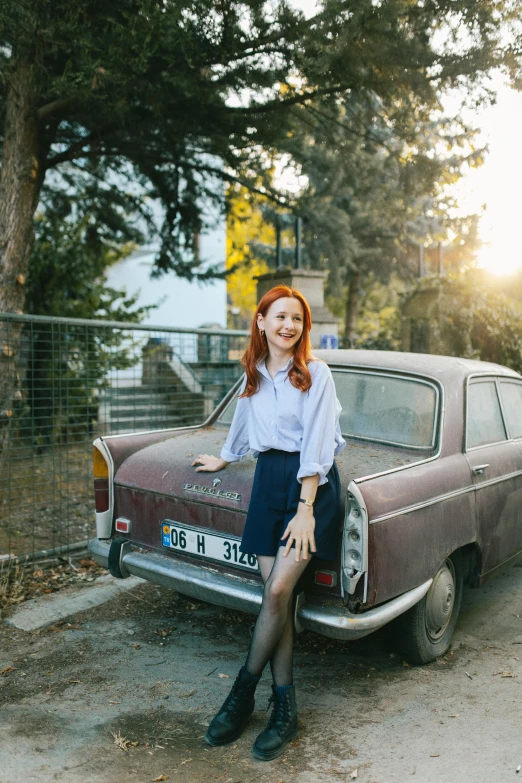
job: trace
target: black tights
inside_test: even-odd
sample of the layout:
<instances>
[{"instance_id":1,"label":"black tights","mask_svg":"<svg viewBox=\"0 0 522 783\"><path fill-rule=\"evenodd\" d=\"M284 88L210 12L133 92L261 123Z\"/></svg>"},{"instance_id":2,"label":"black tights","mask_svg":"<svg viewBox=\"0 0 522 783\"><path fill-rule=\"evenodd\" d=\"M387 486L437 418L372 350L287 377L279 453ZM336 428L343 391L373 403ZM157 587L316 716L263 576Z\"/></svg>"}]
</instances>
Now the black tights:
<instances>
[{"instance_id":1,"label":"black tights","mask_svg":"<svg viewBox=\"0 0 522 783\"><path fill-rule=\"evenodd\" d=\"M298 580L310 562L311 558L295 562L295 549L290 550L288 557L284 557L284 547L280 547L277 557L259 556L258 560L262 577L265 584L261 609L257 619L246 663L246 669L251 674L260 676L268 661L270 662L274 685L290 685L293 681L293 632L292 601L293 591Z\"/></svg>"}]
</instances>

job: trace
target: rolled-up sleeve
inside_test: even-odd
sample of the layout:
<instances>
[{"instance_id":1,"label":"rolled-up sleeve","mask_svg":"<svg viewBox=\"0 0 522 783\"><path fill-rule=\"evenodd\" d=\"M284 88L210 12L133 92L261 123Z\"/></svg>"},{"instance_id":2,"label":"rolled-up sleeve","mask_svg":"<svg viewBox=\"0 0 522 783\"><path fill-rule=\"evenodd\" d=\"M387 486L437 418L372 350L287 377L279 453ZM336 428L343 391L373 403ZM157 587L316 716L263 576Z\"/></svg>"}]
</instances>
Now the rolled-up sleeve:
<instances>
[{"instance_id":1,"label":"rolled-up sleeve","mask_svg":"<svg viewBox=\"0 0 522 783\"><path fill-rule=\"evenodd\" d=\"M303 430L300 466L297 477L300 482L305 476L319 475L319 485L327 483L326 475L332 466L337 444L336 432L339 415L339 405L337 401L335 386L331 373L327 365L321 362L317 366L310 390L306 394L303 411Z\"/></svg>"},{"instance_id":2,"label":"rolled-up sleeve","mask_svg":"<svg viewBox=\"0 0 522 783\"><path fill-rule=\"evenodd\" d=\"M246 457L250 449L249 438L249 398L242 398L238 399L228 436L220 454L221 458L227 462L237 462ZM243 393L246 383L246 378L245 378L240 389L239 394Z\"/></svg>"}]
</instances>

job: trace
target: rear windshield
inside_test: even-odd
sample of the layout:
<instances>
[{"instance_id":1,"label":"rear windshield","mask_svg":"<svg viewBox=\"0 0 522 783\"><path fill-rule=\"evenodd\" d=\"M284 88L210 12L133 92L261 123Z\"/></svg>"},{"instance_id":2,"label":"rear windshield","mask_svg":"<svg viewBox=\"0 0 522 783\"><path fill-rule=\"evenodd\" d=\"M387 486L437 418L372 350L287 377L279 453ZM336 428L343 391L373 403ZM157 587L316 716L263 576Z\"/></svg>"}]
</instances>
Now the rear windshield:
<instances>
[{"instance_id":1,"label":"rear windshield","mask_svg":"<svg viewBox=\"0 0 522 783\"><path fill-rule=\"evenodd\" d=\"M343 409L340 418L341 431L345 436L421 449L432 449L435 444L438 389L429 382L390 375L357 371L332 370L339 400Z\"/></svg>"},{"instance_id":2,"label":"rear windshield","mask_svg":"<svg viewBox=\"0 0 522 783\"><path fill-rule=\"evenodd\" d=\"M439 391L431 382L394 376L389 374L357 371L332 369L337 395L342 407L340 418L341 430L344 436L382 443L388 443L404 447L427 450L432 449L435 443ZM219 421L230 426L238 398L234 398L221 415Z\"/></svg>"}]
</instances>

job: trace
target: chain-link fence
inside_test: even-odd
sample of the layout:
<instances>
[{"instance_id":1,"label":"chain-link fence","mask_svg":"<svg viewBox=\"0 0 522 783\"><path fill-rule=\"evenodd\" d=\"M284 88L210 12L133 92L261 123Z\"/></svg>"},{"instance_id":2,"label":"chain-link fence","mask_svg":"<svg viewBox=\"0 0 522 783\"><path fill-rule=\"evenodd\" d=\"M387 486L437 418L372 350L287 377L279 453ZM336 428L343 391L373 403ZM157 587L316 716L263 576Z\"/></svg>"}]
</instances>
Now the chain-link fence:
<instances>
[{"instance_id":1,"label":"chain-link fence","mask_svg":"<svg viewBox=\"0 0 522 783\"><path fill-rule=\"evenodd\" d=\"M115 322L0 314L0 323L4 339L3 351L9 355L11 345L20 346L11 385L14 403L9 415L8 433L0 457L0 561L9 555L28 554L66 546L87 538L93 533L92 440L99 435L167 428L202 422L241 374L239 359L246 346L247 332L157 327Z\"/></svg>"}]
</instances>

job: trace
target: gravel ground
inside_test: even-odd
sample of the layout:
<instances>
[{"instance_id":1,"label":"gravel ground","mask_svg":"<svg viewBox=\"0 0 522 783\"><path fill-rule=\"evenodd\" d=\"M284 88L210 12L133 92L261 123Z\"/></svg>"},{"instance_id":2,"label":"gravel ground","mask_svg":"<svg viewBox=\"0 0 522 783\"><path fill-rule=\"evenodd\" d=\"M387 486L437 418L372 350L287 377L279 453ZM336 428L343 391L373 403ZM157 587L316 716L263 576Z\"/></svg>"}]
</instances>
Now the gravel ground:
<instances>
[{"instance_id":1,"label":"gravel ground","mask_svg":"<svg viewBox=\"0 0 522 783\"><path fill-rule=\"evenodd\" d=\"M358 779L362 783L387 783L407 778L423 783L469 783L517 781L516 767L522 763L521 711L522 655L522 568L514 567L480 590L467 590L453 648L446 656L425 667L411 668L387 650L383 633L352 643L335 642L305 631L296 642L296 679L300 718L300 736L280 758L266 764L251 757L251 744L265 725L270 679L265 675L259 687L255 713L245 734L232 746L211 749L202 742L205 728L224 698L245 655L252 617L195 601L146 583L100 606L33 634L0 624L0 783L27 781L56 781L102 783L155 780L236 783L328 783Z\"/></svg>"}]
</instances>

